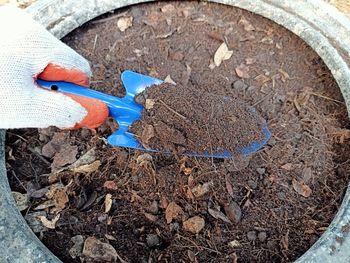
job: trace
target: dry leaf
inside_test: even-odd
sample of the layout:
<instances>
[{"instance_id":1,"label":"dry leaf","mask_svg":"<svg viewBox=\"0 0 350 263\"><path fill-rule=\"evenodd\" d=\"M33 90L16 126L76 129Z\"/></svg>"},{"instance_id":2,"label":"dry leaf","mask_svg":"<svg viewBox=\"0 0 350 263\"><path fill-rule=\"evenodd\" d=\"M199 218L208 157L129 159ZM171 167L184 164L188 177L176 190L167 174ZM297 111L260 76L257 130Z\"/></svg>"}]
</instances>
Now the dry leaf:
<instances>
[{"instance_id":1,"label":"dry leaf","mask_svg":"<svg viewBox=\"0 0 350 263\"><path fill-rule=\"evenodd\" d=\"M167 207L165 212L165 216L167 224L171 223L173 219L177 217L178 215L183 214L183 211L181 207L174 202L171 202Z\"/></svg>"},{"instance_id":2,"label":"dry leaf","mask_svg":"<svg viewBox=\"0 0 350 263\"><path fill-rule=\"evenodd\" d=\"M186 160L188 159L184 158L179 161L180 165L180 171L181 171L186 175L190 175L195 167L187 167L186 164ZM189 183L188 183L189 185L191 184Z\"/></svg>"},{"instance_id":3,"label":"dry leaf","mask_svg":"<svg viewBox=\"0 0 350 263\"><path fill-rule=\"evenodd\" d=\"M84 237L81 235L76 235L71 238L71 242L73 242L73 246L69 249L69 255L74 259L81 256L82 254L83 245L84 241Z\"/></svg>"},{"instance_id":4,"label":"dry leaf","mask_svg":"<svg viewBox=\"0 0 350 263\"><path fill-rule=\"evenodd\" d=\"M209 66L208 65L209 69L213 70L215 67L216 67L214 63L212 61Z\"/></svg>"},{"instance_id":5,"label":"dry leaf","mask_svg":"<svg viewBox=\"0 0 350 263\"><path fill-rule=\"evenodd\" d=\"M76 156L78 153L78 147L75 145L63 145L65 146L61 146L61 148L59 152L54 155L53 161L51 166L53 170L60 168L67 165L67 164L71 164L75 162L76 160Z\"/></svg>"},{"instance_id":6,"label":"dry leaf","mask_svg":"<svg viewBox=\"0 0 350 263\"><path fill-rule=\"evenodd\" d=\"M286 82L286 80L290 79L290 77L288 73L281 69L278 69L279 73L280 71L281 77L282 82Z\"/></svg>"},{"instance_id":7,"label":"dry leaf","mask_svg":"<svg viewBox=\"0 0 350 263\"><path fill-rule=\"evenodd\" d=\"M254 58L246 58L245 60L247 65L250 65L255 63L256 61L256 59Z\"/></svg>"},{"instance_id":8,"label":"dry leaf","mask_svg":"<svg viewBox=\"0 0 350 263\"><path fill-rule=\"evenodd\" d=\"M46 200L46 201L35 207L33 210L43 210L47 208L55 206L55 204L54 200Z\"/></svg>"},{"instance_id":9,"label":"dry leaf","mask_svg":"<svg viewBox=\"0 0 350 263\"><path fill-rule=\"evenodd\" d=\"M347 140L350 139L350 130L346 129L340 129L336 132L332 133L333 139L334 137L335 142L342 144Z\"/></svg>"},{"instance_id":10,"label":"dry leaf","mask_svg":"<svg viewBox=\"0 0 350 263\"><path fill-rule=\"evenodd\" d=\"M116 185L115 181L105 181L103 185L103 187L108 189L115 190L117 189L117 183Z\"/></svg>"},{"instance_id":11,"label":"dry leaf","mask_svg":"<svg viewBox=\"0 0 350 263\"><path fill-rule=\"evenodd\" d=\"M306 183L308 183L312 177L312 169L309 167L305 167L303 170L302 175L303 173L303 181Z\"/></svg>"},{"instance_id":12,"label":"dry leaf","mask_svg":"<svg viewBox=\"0 0 350 263\"><path fill-rule=\"evenodd\" d=\"M231 223L231 221L221 212L217 210L214 210L210 208L208 208L208 210L209 214L215 218L216 219L220 219L225 222L227 223Z\"/></svg>"},{"instance_id":13,"label":"dry leaf","mask_svg":"<svg viewBox=\"0 0 350 263\"><path fill-rule=\"evenodd\" d=\"M312 92L312 88L307 86L305 86L302 91L303 92L299 92L295 97L293 101L296 108L299 112L300 112L303 106L306 106L309 100L311 95L310 92Z\"/></svg>"},{"instance_id":14,"label":"dry leaf","mask_svg":"<svg viewBox=\"0 0 350 263\"><path fill-rule=\"evenodd\" d=\"M160 201L160 207L164 209L166 209L169 203L168 202L167 198L165 196L161 196Z\"/></svg>"},{"instance_id":15,"label":"dry leaf","mask_svg":"<svg viewBox=\"0 0 350 263\"><path fill-rule=\"evenodd\" d=\"M46 212L42 211L36 211L38 212L34 212L26 214L24 217L27 223L31 229L34 233L39 233L44 231L48 229L42 224L42 223L39 217L41 216L45 216L46 214Z\"/></svg>"},{"instance_id":16,"label":"dry leaf","mask_svg":"<svg viewBox=\"0 0 350 263\"><path fill-rule=\"evenodd\" d=\"M161 8L161 12L162 12L166 14L175 14L176 12L176 8L171 4L167 4L162 7Z\"/></svg>"},{"instance_id":17,"label":"dry leaf","mask_svg":"<svg viewBox=\"0 0 350 263\"><path fill-rule=\"evenodd\" d=\"M239 24L243 25L245 31L254 31L255 29L253 25L252 25L243 15L239 21Z\"/></svg>"},{"instance_id":18,"label":"dry leaf","mask_svg":"<svg viewBox=\"0 0 350 263\"><path fill-rule=\"evenodd\" d=\"M67 196L66 189L58 189L54 194L54 195L53 199L55 203L55 207L61 210L65 208L66 205L69 201L68 194Z\"/></svg>"},{"instance_id":19,"label":"dry leaf","mask_svg":"<svg viewBox=\"0 0 350 263\"><path fill-rule=\"evenodd\" d=\"M18 192L12 191L12 195L16 203L16 205L20 212L28 208L29 203L28 196L27 194L23 194Z\"/></svg>"},{"instance_id":20,"label":"dry leaf","mask_svg":"<svg viewBox=\"0 0 350 263\"><path fill-rule=\"evenodd\" d=\"M172 79L170 75L168 75L164 80L165 83L170 83L168 84L176 85L176 82L173 80Z\"/></svg>"},{"instance_id":21,"label":"dry leaf","mask_svg":"<svg viewBox=\"0 0 350 263\"><path fill-rule=\"evenodd\" d=\"M117 241L115 240L117 240L114 236L107 234L105 234L105 237L109 240Z\"/></svg>"},{"instance_id":22,"label":"dry leaf","mask_svg":"<svg viewBox=\"0 0 350 263\"><path fill-rule=\"evenodd\" d=\"M184 230L185 230L192 233L196 234L198 233L204 228L205 224L205 223L204 219L198 216L194 216L183 222L183 226Z\"/></svg>"},{"instance_id":23,"label":"dry leaf","mask_svg":"<svg viewBox=\"0 0 350 263\"><path fill-rule=\"evenodd\" d=\"M236 223L236 224L240 222L242 216L242 212L240 207L236 202L232 201L229 203L224 205L224 210L226 215L230 220L232 222Z\"/></svg>"},{"instance_id":24,"label":"dry leaf","mask_svg":"<svg viewBox=\"0 0 350 263\"><path fill-rule=\"evenodd\" d=\"M232 260L232 263L237 263L238 261L238 257L236 253L232 253L228 256L230 256Z\"/></svg>"},{"instance_id":25,"label":"dry leaf","mask_svg":"<svg viewBox=\"0 0 350 263\"><path fill-rule=\"evenodd\" d=\"M273 44L274 41L273 40L270 36L265 36L267 37L262 38L260 42L264 44Z\"/></svg>"},{"instance_id":26,"label":"dry leaf","mask_svg":"<svg viewBox=\"0 0 350 263\"><path fill-rule=\"evenodd\" d=\"M214 63L216 67L220 66L223 61L226 60L230 59L233 54L233 51L228 49L228 48L225 42L223 42L219 47L215 53L214 58Z\"/></svg>"},{"instance_id":27,"label":"dry leaf","mask_svg":"<svg viewBox=\"0 0 350 263\"><path fill-rule=\"evenodd\" d=\"M68 196L66 192L67 190L67 186L65 186L61 183L58 183L51 185L49 191L45 194L47 198L53 200L56 208L60 209L61 210L64 208L69 201L69 200Z\"/></svg>"},{"instance_id":28,"label":"dry leaf","mask_svg":"<svg viewBox=\"0 0 350 263\"><path fill-rule=\"evenodd\" d=\"M147 219L152 222L158 221L157 220L157 216L153 215L149 213L147 213L145 212L144 214Z\"/></svg>"},{"instance_id":29,"label":"dry leaf","mask_svg":"<svg viewBox=\"0 0 350 263\"><path fill-rule=\"evenodd\" d=\"M134 17L128 16L126 17L122 17L118 20L117 25L120 31L123 32L128 28L132 26L133 18Z\"/></svg>"},{"instance_id":30,"label":"dry leaf","mask_svg":"<svg viewBox=\"0 0 350 263\"><path fill-rule=\"evenodd\" d=\"M292 163L287 163L282 166L281 167L281 168L286 170L289 171L292 169Z\"/></svg>"},{"instance_id":31,"label":"dry leaf","mask_svg":"<svg viewBox=\"0 0 350 263\"><path fill-rule=\"evenodd\" d=\"M254 79L261 84L263 84L270 81L271 79L268 77L262 74L261 74L256 77Z\"/></svg>"},{"instance_id":32,"label":"dry leaf","mask_svg":"<svg viewBox=\"0 0 350 263\"><path fill-rule=\"evenodd\" d=\"M289 236L289 231L287 231L287 233L281 238L281 242L284 249L287 250L288 250L289 246L289 239L288 234Z\"/></svg>"},{"instance_id":33,"label":"dry leaf","mask_svg":"<svg viewBox=\"0 0 350 263\"><path fill-rule=\"evenodd\" d=\"M231 183L229 179L229 176L227 175L226 174L225 179L226 189L228 193L232 198L233 196L233 188Z\"/></svg>"},{"instance_id":34,"label":"dry leaf","mask_svg":"<svg viewBox=\"0 0 350 263\"><path fill-rule=\"evenodd\" d=\"M193 200L194 198L194 196L192 192L189 188L187 188L186 193L186 198L189 200Z\"/></svg>"},{"instance_id":35,"label":"dry leaf","mask_svg":"<svg viewBox=\"0 0 350 263\"><path fill-rule=\"evenodd\" d=\"M70 170L74 172L75 173L90 173L94 172L98 170L101 164L101 161L99 160L97 160L90 164L86 164L72 169Z\"/></svg>"},{"instance_id":36,"label":"dry leaf","mask_svg":"<svg viewBox=\"0 0 350 263\"><path fill-rule=\"evenodd\" d=\"M142 167L146 167L150 165L153 159L151 155L147 153L146 153L139 155L136 160L137 164Z\"/></svg>"},{"instance_id":37,"label":"dry leaf","mask_svg":"<svg viewBox=\"0 0 350 263\"><path fill-rule=\"evenodd\" d=\"M148 148L148 144L151 139L155 136L155 131L153 126L151 125L146 125L143 129L142 131L141 138L142 145L147 148Z\"/></svg>"},{"instance_id":38,"label":"dry leaf","mask_svg":"<svg viewBox=\"0 0 350 263\"><path fill-rule=\"evenodd\" d=\"M191 190L195 197L200 197L204 195L209 192L210 188L213 184L213 182L211 181L209 182L207 182L203 184L199 184L197 185L193 188Z\"/></svg>"},{"instance_id":39,"label":"dry leaf","mask_svg":"<svg viewBox=\"0 0 350 263\"><path fill-rule=\"evenodd\" d=\"M112 206L113 201L112 199L112 195L108 193L107 195L106 193L105 202L104 200L105 209L105 213L108 213L110 210Z\"/></svg>"},{"instance_id":40,"label":"dry leaf","mask_svg":"<svg viewBox=\"0 0 350 263\"><path fill-rule=\"evenodd\" d=\"M153 108L155 104L155 100L153 99L146 99L145 104L145 105L146 110L149 110Z\"/></svg>"},{"instance_id":41,"label":"dry leaf","mask_svg":"<svg viewBox=\"0 0 350 263\"><path fill-rule=\"evenodd\" d=\"M57 214L52 220L48 220L45 216L40 216L38 217L44 226L50 229L55 229L57 221L59 220L60 216L60 214Z\"/></svg>"},{"instance_id":42,"label":"dry leaf","mask_svg":"<svg viewBox=\"0 0 350 263\"><path fill-rule=\"evenodd\" d=\"M242 63L243 64L241 64L237 67L235 68L236 74L239 76L237 77L244 78L250 78L249 73L249 67Z\"/></svg>"},{"instance_id":43,"label":"dry leaf","mask_svg":"<svg viewBox=\"0 0 350 263\"><path fill-rule=\"evenodd\" d=\"M296 192L305 197L309 197L312 193L312 191L310 187L303 182L298 182L297 180L293 178L292 183L293 188Z\"/></svg>"}]
</instances>

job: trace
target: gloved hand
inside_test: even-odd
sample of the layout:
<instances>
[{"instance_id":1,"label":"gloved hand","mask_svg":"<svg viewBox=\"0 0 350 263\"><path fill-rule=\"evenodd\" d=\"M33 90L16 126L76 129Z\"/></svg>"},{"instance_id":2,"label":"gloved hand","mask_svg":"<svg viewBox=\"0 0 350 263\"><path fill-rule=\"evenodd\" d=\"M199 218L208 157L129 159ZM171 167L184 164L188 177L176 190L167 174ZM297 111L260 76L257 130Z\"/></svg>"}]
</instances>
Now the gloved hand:
<instances>
[{"instance_id":1,"label":"gloved hand","mask_svg":"<svg viewBox=\"0 0 350 263\"><path fill-rule=\"evenodd\" d=\"M35 78L54 81L67 81L88 87L89 78L91 74L88 62L72 49L56 38L21 10L6 6L0 8L0 128L27 128L31 127L42 128L50 126L56 126L60 128L76 128L83 127L94 128L102 124L108 116L108 109L106 105L98 100L72 95L66 95L61 93L45 90L35 84Z\"/></svg>"}]
</instances>

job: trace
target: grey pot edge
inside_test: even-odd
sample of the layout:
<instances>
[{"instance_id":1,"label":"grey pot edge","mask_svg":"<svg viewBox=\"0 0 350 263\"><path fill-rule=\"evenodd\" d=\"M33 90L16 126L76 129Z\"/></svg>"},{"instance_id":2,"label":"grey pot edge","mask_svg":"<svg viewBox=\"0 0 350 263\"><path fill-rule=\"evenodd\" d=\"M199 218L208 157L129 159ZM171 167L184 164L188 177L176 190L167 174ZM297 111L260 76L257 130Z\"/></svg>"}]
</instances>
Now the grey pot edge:
<instances>
[{"instance_id":1,"label":"grey pot edge","mask_svg":"<svg viewBox=\"0 0 350 263\"><path fill-rule=\"evenodd\" d=\"M261 15L274 21L290 30L303 39L318 53L330 69L342 92L349 112L350 106L350 71L342 56L350 56L350 37L342 39L346 36L350 36L350 22L348 18L333 7L320 0L298 0L294 1L280 0L212 0L214 2L236 6ZM27 225L17 209L12 198L7 178L4 156L4 139L5 131L0 131L0 189L1 193L0 198L0 248L3 253L0 262L60 262L37 238ZM56 37L62 37L84 23L106 12L133 4L153 1L122 0L118 1L108 0L39 0L31 6L27 10L33 17L49 29ZM343 230L350 225L350 192L349 187L339 210L327 230L309 250L296 261L299 262L350 262L350 238L349 233Z\"/></svg>"}]
</instances>

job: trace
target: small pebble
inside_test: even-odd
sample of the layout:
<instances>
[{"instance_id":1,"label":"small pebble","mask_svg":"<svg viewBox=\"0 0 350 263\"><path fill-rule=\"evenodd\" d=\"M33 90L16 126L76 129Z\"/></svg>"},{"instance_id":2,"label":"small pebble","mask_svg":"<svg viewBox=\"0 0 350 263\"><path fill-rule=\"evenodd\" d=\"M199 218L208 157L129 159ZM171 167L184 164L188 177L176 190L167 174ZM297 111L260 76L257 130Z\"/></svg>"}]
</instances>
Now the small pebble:
<instances>
[{"instance_id":1,"label":"small pebble","mask_svg":"<svg viewBox=\"0 0 350 263\"><path fill-rule=\"evenodd\" d=\"M106 221L108 216L106 215L108 214L103 214L98 216L98 221L102 223Z\"/></svg>"},{"instance_id":2,"label":"small pebble","mask_svg":"<svg viewBox=\"0 0 350 263\"><path fill-rule=\"evenodd\" d=\"M273 250L277 247L277 243L274 241L271 240L267 242L267 248L271 250Z\"/></svg>"},{"instance_id":3,"label":"small pebble","mask_svg":"<svg viewBox=\"0 0 350 263\"><path fill-rule=\"evenodd\" d=\"M146 238L147 245L150 247L154 247L158 245L159 245L160 241L158 236L154 234L148 234Z\"/></svg>"},{"instance_id":4,"label":"small pebble","mask_svg":"<svg viewBox=\"0 0 350 263\"><path fill-rule=\"evenodd\" d=\"M175 61L182 61L184 58L185 57L183 52L179 51L176 52L171 55L171 58Z\"/></svg>"},{"instance_id":5,"label":"small pebble","mask_svg":"<svg viewBox=\"0 0 350 263\"><path fill-rule=\"evenodd\" d=\"M286 197L286 193L284 192L278 192L277 195L278 198L281 199L285 199Z\"/></svg>"},{"instance_id":6,"label":"small pebble","mask_svg":"<svg viewBox=\"0 0 350 263\"><path fill-rule=\"evenodd\" d=\"M240 222L242 216L242 212L240 207L236 202L232 201L230 203L225 205L224 208L225 213L230 220L231 222L236 223L236 224Z\"/></svg>"},{"instance_id":7,"label":"small pebble","mask_svg":"<svg viewBox=\"0 0 350 263\"><path fill-rule=\"evenodd\" d=\"M149 208L148 209L149 212L155 215L157 214L159 210L159 206L157 201L155 199L151 204Z\"/></svg>"},{"instance_id":8,"label":"small pebble","mask_svg":"<svg viewBox=\"0 0 350 263\"><path fill-rule=\"evenodd\" d=\"M265 168L260 168L262 167L256 169L256 171L261 175L265 174L266 170Z\"/></svg>"},{"instance_id":9,"label":"small pebble","mask_svg":"<svg viewBox=\"0 0 350 263\"><path fill-rule=\"evenodd\" d=\"M241 90L245 88L245 85L243 81L239 80L235 81L233 84L233 88L239 90Z\"/></svg>"},{"instance_id":10,"label":"small pebble","mask_svg":"<svg viewBox=\"0 0 350 263\"><path fill-rule=\"evenodd\" d=\"M256 88L255 86L249 86L247 89L247 91L252 93L253 92L257 89Z\"/></svg>"},{"instance_id":11,"label":"small pebble","mask_svg":"<svg viewBox=\"0 0 350 263\"><path fill-rule=\"evenodd\" d=\"M258 237L258 238L260 241L261 242L265 242L267 238L267 236L266 232L259 232Z\"/></svg>"},{"instance_id":12,"label":"small pebble","mask_svg":"<svg viewBox=\"0 0 350 263\"><path fill-rule=\"evenodd\" d=\"M81 137L84 139L86 139L91 136L91 133L89 129L83 128L81 131Z\"/></svg>"},{"instance_id":13,"label":"small pebble","mask_svg":"<svg viewBox=\"0 0 350 263\"><path fill-rule=\"evenodd\" d=\"M251 189L256 189L257 187L257 182L256 182L252 180L248 180L248 184Z\"/></svg>"},{"instance_id":14,"label":"small pebble","mask_svg":"<svg viewBox=\"0 0 350 263\"><path fill-rule=\"evenodd\" d=\"M169 225L171 231L178 231L180 227L179 223L175 222L173 223L171 223L170 226Z\"/></svg>"},{"instance_id":15,"label":"small pebble","mask_svg":"<svg viewBox=\"0 0 350 263\"><path fill-rule=\"evenodd\" d=\"M249 241L255 241L257 237L256 235L256 231L250 231L247 233L247 237Z\"/></svg>"}]
</instances>

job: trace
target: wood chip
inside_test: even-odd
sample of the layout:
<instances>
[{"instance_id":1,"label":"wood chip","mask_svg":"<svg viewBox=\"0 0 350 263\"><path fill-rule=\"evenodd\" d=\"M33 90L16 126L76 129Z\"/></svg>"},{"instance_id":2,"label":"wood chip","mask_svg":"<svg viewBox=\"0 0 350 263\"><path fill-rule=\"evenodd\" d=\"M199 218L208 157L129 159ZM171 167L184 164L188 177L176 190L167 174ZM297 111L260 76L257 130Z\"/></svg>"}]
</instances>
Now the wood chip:
<instances>
[{"instance_id":1,"label":"wood chip","mask_svg":"<svg viewBox=\"0 0 350 263\"><path fill-rule=\"evenodd\" d=\"M198 234L204 227L205 226L205 222L204 219L198 216L194 216L183 222L183 226L184 230L190 232L194 234Z\"/></svg>"},{"instance_id":2,"label":"wood chip","mask_svg":"<svg viewBox=\"0 0 350 263\"><path fill-rule=\"evenodd\" d=\"M243 16L242 16L238 23L241 25L243 25L245 31L254 31L255 29L253 25Z\"/></svg>"},{"instance_id":3,"label":"wood chip","mask_svg":"<svg viewBox=\"0 0 350 263\"><path fill-rule=\"evenodd\" d=\"M171 202L167 207L165 212L165 216L167 224L170 224L172 221L174 219L181 214L183 214L183 211L181 207L174 202Z\"/></svg>"},{"instance_id":4,"label":"wood chip","mask_svg":"<svg viewBox=\"0 0 350 263\"><path fill-rule=\"evenodd\" d=\"M167 76L164 80L165 83L170 83L168 84L176 85L176 82L172 79L170 75L167 75Z\"/></svg>"},{"instance_id":5,"label":"wood chip","mask_svg":"<svg viewBox=\"0 0 350 263\"><path fill-rule=\"evenodd\" d=\"M210 188L213 184L213 182L211 181L209 182L207 182L203 184L199 184L195 186L195 187L191 189L192 192L195 197L200 197L204 195L209 192Z\"/></svg>"},{"instance_id":6,"label":"wood chip","mask_svg":"<svg viewBox=\"0 0 350 263\"><path fill-rule=\"evenodd\" d=\"M293 177L292 184L293 188L296 192L304 197L309 197L312 193L312 191L310 187L303 182L299 182L295 179Z\"/></svg>"},{"instance_id":7,"label":"wood chip","mask_svg":"<svg viewBox=\"0 0 350 263\"><path fill-rule=\"evenodd\" d=\"M115 181L110 181L108 180L104 182L103 186L104 188L113 190L117 190L117 185Z\"/></svg>"},{"instance_id":8,"label":"wood chip","mask_svg":"<svg viewBox=\"0 0 350 263\"><path fill-rule=\"evenodd\" d=\"M235 69L237 76L241 78L250 78L249 71L249 67L242 63L243 64L241 64L237 67Z\"/></svg>"},{"instance_id":9,"label":"wood chip","mask_svg":"<svg viewBox=\"0 0 350 263\"><path fill-rule=\"evenodd\" d=\"M107 195L106 193L105 202L104 200L105 209L105 213L108 213L110 210L112 206L113 200L112 201L112 196L109 192Z\"/></svg>"},{"instance_id":10,"label":"wood chip","mask_svg":"<svg viewBox=\"0 0 350 263\"><path fill-rule=\"evenodd\" d=\"M97 160L90 164L86 164L72 169L70 170L74 172L75 173L91 173L97 171L101 165L101 161L99 160Z\"/></svg>"},{"instance_id":11,"label":"wood chip","mask_svg":"<svg viewBox=\"0 0 350 263\"><path fill-rule=\"evenodd\" d=\"M120 31L123 32L127 29L132 26L133 18L134 17L128 16L124 17L122 17L118 20L117 25Z\"/></svg>"},{"instance_id":12,"label":"wood chip","mask_svg":"<svg viewBox=\"0 0 350 263\"><path fill-rule=\"evenodd\" d=\"M146 99L145 104L145 105L146 110L149 110L153 108L155 104L155 100L153 99Z\"/></svg>"}]
</instances>

